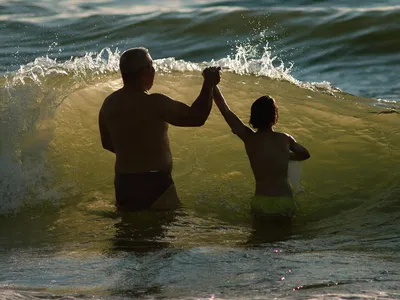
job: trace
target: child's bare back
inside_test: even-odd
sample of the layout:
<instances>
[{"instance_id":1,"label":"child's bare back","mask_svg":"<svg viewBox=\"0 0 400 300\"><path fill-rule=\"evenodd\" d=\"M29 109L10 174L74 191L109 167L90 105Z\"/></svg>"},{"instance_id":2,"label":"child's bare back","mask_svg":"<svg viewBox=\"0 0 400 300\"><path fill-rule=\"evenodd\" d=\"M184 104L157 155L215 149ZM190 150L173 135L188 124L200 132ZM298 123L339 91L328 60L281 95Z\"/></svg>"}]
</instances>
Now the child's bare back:
<instances>
[{"instance_id":1,"label":"child's bare back","mask_svg":"<svg viewBox=\"0 0 400 300\"><path fill-rule=\"evenodd\" d=\"M287 179L288 172L289 152L290 145L288 135L282 133L270 131L271 132L258 132L254 133L245 140L246 151L251 165L256 183L255 195L272 196L285 196L292 197L292 192Z\"/></svg>"}]
</instances>

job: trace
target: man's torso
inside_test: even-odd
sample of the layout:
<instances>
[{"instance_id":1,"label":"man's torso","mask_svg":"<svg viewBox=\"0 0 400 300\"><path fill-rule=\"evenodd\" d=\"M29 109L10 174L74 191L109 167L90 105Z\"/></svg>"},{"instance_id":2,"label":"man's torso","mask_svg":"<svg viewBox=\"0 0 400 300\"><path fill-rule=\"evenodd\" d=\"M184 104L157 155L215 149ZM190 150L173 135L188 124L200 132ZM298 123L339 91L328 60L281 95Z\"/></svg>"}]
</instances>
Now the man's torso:
<instances>
[{"instance_id":1,"label":"man's torso","mask_svg":"<svg viewBox=\"0 0 400 300\"><path fill-rule=\"evenodd\" d=\"M116 155L115 171L119 173L142 173L157 170L168 172L172 171L172 159L169 145L168 132L168 124L157 118L154 107L151 100L151 95L143 93L134 93L128 94L123 90L118 90L109 96L103 103L102 109L106 119L107 128L109 132Z\"/></svg>"}]
</instances>

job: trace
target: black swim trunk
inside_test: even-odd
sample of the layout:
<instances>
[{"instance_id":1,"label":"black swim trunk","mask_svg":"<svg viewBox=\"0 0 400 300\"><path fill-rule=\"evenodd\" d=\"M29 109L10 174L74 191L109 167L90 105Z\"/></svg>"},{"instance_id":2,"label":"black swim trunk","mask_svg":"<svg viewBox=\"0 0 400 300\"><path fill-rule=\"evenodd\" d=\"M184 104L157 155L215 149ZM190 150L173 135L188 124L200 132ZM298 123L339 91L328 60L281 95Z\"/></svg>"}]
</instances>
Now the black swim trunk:
<instances>
[{"instance_id":1,"label":"black swim trunk","mask_svg":"<svg viewBox=\"0 0 400 300\"><path fill-rule=\"evenodd\" d=\"M153 172L139 173L116 173L114 182L116 201L116 206L120 209L127 211L136 211L148 209L155 203L174 182L170 173L162 171L151 171Z\"/></svg>"}]
</instances>

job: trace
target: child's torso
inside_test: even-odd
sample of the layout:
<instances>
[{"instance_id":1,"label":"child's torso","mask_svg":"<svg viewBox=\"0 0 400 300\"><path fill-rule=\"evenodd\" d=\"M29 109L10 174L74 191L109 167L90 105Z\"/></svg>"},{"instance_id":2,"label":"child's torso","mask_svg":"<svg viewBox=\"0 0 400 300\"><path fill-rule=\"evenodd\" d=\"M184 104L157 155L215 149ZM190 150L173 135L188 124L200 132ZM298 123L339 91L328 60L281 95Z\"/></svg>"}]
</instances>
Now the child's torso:
<instances>
[{"instance_id":1,"label":"child's torso","mask_svg":"<svg viewBox=\"0 0 400 300\"><path fill-rule=\"evenodd\" d=\"M279 132L261 132L255 134L245 142L247 155L248 155L255 179L256 183L256 195L271 196L287 196L291 197L292 193L287 179L289 156L289 139L287 135Z\"/></svg>"}]
</instances>

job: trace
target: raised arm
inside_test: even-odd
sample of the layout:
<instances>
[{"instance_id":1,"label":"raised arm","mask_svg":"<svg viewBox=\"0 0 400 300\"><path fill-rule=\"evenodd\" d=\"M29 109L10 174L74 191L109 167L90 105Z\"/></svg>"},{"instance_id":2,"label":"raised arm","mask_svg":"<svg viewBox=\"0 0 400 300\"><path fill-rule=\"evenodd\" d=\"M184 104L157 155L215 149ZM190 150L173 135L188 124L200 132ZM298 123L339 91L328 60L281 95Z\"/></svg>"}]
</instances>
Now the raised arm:
<instances>
[{"instance_id":1,"label":"raised arm","mask_svg":"<svg viewBox=\"0 0 400 300\"><path fill-rule=\"evenodd\" d=\"M251 135L254 134L254 131L243 123L230 109L223 96L218 86L216 86L213 92L214 100L225 120L231 128L233 133L237 135L243 140L244 140Z\"/></svg>"},{"instance_id":2,"label":"raised arm","mask_svg":"<svg viewBox=\"0 0 400 300\"><path fill-rule=\"evenodd\" d=\"M214 86L219 83L220 77L219 69L215 68L206 68L203 72L204 81L199 95L191 106L173 99L163 94L153 94L152 96L158 117L168 123L176 126L189 127L202 126L206 121L210 113L212 105L212 93Z\"/></svg>"},{"instance_id":3,"label":"raised arm","mask_svg":"<svg viewBox=\"0 0 400 300\"><path fill-rule=\"evenodd\" d=\"M289 138L289 148L291 152L290 153L289 160L297 161L301 161L306 160L310 158L310 154L308 150L303 146L296 142L296 141L292 136L288 136Z\"/></svg>"}]
</instances>

